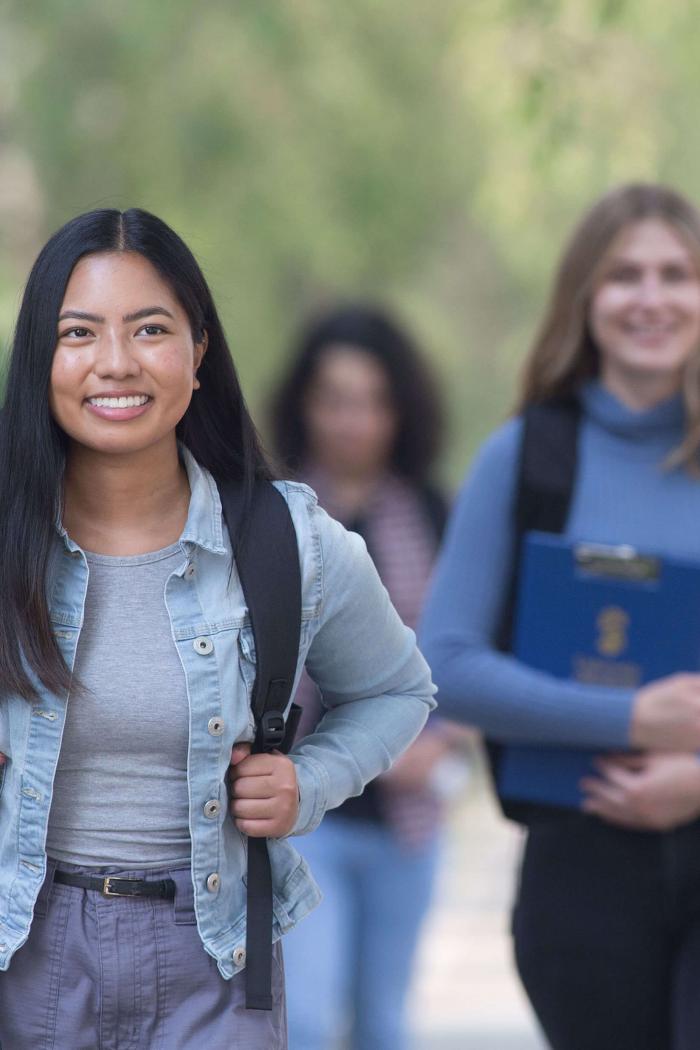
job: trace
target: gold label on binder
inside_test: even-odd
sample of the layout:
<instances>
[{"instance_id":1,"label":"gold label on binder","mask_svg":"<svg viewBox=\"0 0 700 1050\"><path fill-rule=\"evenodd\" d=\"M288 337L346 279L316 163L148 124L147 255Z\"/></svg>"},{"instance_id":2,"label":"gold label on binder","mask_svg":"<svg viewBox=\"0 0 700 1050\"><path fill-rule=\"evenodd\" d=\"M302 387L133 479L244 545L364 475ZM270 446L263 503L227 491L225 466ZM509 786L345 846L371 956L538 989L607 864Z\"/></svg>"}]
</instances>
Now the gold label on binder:
<instances>
[{"instance_id":1,"label":"gold label on binder","mask_svg":"<svg viewBox=\"0 0 700 1050\"><path fill-rule=\"evenodd\" d=\"M623 652L628 643L627 633L630 619L625 610L617 606L607 606L601 610L596 620L596 625L599 632L596 644L597 651L603 656L610 657L617 657Z\"/></svg>"},{"instance_id":2,"label":"gold label on binder","mask_svg":"<svg viewBox=\"0 0 700 1050\"><path fill-rule=\"evenodd\" d=\"M577 681L583 684L622 688L636 688L642 683L642 669L640 665L631 662L608 660L601 658L575 654L572 663L572 677Z\"/></svg>"}]
</instances>

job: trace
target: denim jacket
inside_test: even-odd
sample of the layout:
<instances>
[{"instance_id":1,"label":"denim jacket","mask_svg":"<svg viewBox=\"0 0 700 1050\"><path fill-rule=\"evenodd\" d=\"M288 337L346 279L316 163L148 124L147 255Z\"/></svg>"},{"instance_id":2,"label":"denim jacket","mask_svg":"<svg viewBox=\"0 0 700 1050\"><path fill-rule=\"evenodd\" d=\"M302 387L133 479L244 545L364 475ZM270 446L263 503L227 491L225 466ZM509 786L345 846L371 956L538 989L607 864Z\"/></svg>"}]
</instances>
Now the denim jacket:
<instances>
[{"instance_id":1,"label":"denim jacket","mask_svg":"<svg viewBox=\"0 0 700 1050\"><path fill-rule=\"evenodd\" d=\"M298 537L302 577L302 625L297 667L297 683L305 662L320 687L328 710L315 732L296 745L290 756L295 764L300 794L299 814L292 835L313 831L324 814L384 770L418 733L434 703L429 671L415 645L414 635L399 621L359 537L346 531L319 508L312 490L299 483L276 483L288 503ZM192 490L188 517L180 542L182 563L167 580L165 598L173 636L185 674L189 707L188 785L192 875L198 928L204 947L216 960L221 974L228 979L245 966L246 841L227 812L225 779L233 743L254 739L250 700L255 673L255 650L250 623L237 572L230 573L231 549L214 480L185 449L181 450ZM38 682L39 702L31 704L15 696L0 699L0 749L8 758L0 770L0 971L8 968L12 955L27 939L37 895L46 872L46 832L68 698L53 694ZM47 583L50 613L55 636L68 667L72 669L81 630L89 572L85 554L59 525ZM319 902L320 895L305 863L287 838L269 841L273 878L274 939L288 931ZM205 816L204 805L215 798L222 803L218 820Z\"/></svg>"}]
</instances>

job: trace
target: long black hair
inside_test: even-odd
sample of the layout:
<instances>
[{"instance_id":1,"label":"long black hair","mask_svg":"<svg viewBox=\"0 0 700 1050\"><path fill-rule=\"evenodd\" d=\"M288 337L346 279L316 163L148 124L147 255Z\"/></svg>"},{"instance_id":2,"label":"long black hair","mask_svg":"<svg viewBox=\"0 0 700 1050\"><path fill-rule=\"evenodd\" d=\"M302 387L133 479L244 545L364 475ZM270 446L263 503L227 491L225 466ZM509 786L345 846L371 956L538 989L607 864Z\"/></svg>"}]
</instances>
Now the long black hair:
<instances>
[{"instance_id":1,"label":"long black hair","mask_svg":"<svg viewBox=\"0 0 700 1050\"><path fill-rule=\"evenodd\" d=\"M69 278L77 262L86 255L102 252L133 251L147 259L169 285L188 317L195 342L207 334L208 346L197 375L201 385L177 427L177 436L189 449L197 461L219 479L243 482L249 498L255 478L271 476L246 405L212 296L196 260L181 238L160 219L144 210L101 209L78 216L55 233L41 251L29 275L17 321L10 358L4 407L0 419L0 591L3 600L0 621L0 695L17 694L29 700L37 698L39 682L56 694L68 690L71 676L59 651L51 627L46 589L49 561L55 540L68 439L49 413L49 389L59 313Z\"/></svg>"},{"instance_id":2,"label":"long black hair","mask_svg":"<svg viewBox=\"0 0 700 1050\"><path fill-rule=\"evenodd\" d=\"M303 468L308 451L308 437L305 424L304 399L322 356L335 346L342 345L361 350L378 362L387 377L391 398L398 420L396 438L391 451L390 464L394 471L417 485L424 484L440 450L443 436L443 410L436 382L424 359L402 327L383 309L359 303L341 306L314 319L306 326L292 352L290 368L272 400L271 413L273 441L276 453L289 471L296 472Z\"/></svg>"}]
</instances>

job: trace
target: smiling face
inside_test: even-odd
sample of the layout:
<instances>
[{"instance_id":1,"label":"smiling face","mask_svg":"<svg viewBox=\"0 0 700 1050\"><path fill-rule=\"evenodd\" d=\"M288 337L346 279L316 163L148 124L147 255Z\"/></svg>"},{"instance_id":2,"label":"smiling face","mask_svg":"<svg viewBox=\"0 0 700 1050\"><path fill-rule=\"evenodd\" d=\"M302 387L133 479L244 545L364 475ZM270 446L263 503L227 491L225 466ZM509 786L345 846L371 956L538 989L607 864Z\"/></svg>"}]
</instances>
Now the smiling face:
<instances>
[{"instance_id":1,"label":"smiling face","mask_svg":"<svg viewBox=\"0 0 700 1050\"><path fill-rule=\"evenodd\" d=\"M54 419L72 441L95 451L115 454L138 452L164 441L175 443L175 427L187 409L196 383L195 376L206 348L206 337L199 344L194 341L189 318L171 290L148 260L135 252L108 252L85 256L76 264L68 283L59 315L56 347L51 370L49 403Z\"/></svg>"},{"instance_id":2,"label":"smiling face","mask_svg":"<svg viewBox=\"0 0 700 1050\"><path fill-rule=\"evenodd\" d=\"M600 354L601 378L604 385L618 393L636 386L655 384L668 395L680 387L684 366L700 344L700 280L697 267L686 245L672 227L659 219L646 219L626 228L612 245L602 263L600 276L593 293L589 315L589 325Z\"/></svg>"}]
</instances>

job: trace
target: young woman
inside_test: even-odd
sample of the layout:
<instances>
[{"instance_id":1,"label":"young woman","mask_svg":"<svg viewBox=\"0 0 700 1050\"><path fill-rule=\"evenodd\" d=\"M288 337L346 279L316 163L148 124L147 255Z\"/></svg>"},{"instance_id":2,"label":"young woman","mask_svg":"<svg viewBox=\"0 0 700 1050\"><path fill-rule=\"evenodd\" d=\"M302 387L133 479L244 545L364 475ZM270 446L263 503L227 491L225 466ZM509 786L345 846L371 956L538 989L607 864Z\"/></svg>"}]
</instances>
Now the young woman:
<instances>
[{"instance_id":1,"label":"young woman","mask_svg":"<svg viewBox=\"0 0 700 1050\"><path fill-rule=\"evenodd\" d=\"M293 354L289 372L276 395L273 416L276 449L286 466L314 487L325 510L362 536L404 624L416 625L446 515L446 504L428 481L440 439L441 410L431 375L407 336L389 315L375 308L358 304L337 308L313 320L302 333ZM327 1050L348 1030L353 1050L398 1050L406 1045L404 1005L419 931L430 900L436 864L441 805L433 784L452 743L446 724L433 721L392 770L369 784L363 793L329 814L321 828L304 840L302 851L318 878L324 898L323 907L284 944L289 972L289 1025L291 1050ZM318 688L305 676L295 699L305 709L300 731L311 729L323 710Z\"/></svg>"},{"instance_id":2,"label":"young woman","mask_svg":"<svg viewBox=\"0 0 700 1050\"><path fill-rule=\"evenodd\" d=\"M496 648L500 622L508 597L516 523L514 504L524 413L531 405L574 397L580 407L577 473L564 535L570 540L629 545L646 552L700 561L700 215L690 203L664 186L629 185L610 192L586 214L563 254L550 305L526 367L519 414L485 442L460 497L426 611L422 637L445 712L477 725L494 741L579 746L601 750L596 775L585 779L582 812L532 811L514 918L515 951L521 978L554 1050L690 1050L700 1042L700 1009L696 988L700 975L700 760L700 674L694 672L659 680L636 690L565 681L528 667Z\"/></svg>"},{"instance_id":3,"label":"young woman","mask_svg":"<svg viewBox=\"0 0 700 1050\"><path fill-rule=\"evenodd\" d=\"M272 1013L244 1007L246 836L269 837L274 896L274 939L293 927L318 901L318 889L286 836L311 831L324 814L386 768L419 731L432 704L429 676L412 638L390 606L363 545L319 510L312 492L299 484L277 483L294 520L302 575L302 626L297 675L306 661L322 683L330 710L314 735L291 754L249 754L253 731L249 691L256 672L251 628L213 476L248 483L270 475L249 419L210 292L190 251L164 223L145 211L100 210L77 217L48 240L29 277L14 338L0 438L0 593L0 750L4 756L0 802L0 1039L3 1048L104 1047L273 1050L286 1046L283 976L278 942L274 951ZM130 878L129 897L111 895L103 876ZM225 778L233 762L230 816Z\"/></svg>"}]
</instances>

